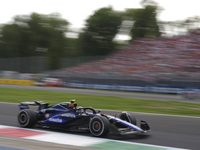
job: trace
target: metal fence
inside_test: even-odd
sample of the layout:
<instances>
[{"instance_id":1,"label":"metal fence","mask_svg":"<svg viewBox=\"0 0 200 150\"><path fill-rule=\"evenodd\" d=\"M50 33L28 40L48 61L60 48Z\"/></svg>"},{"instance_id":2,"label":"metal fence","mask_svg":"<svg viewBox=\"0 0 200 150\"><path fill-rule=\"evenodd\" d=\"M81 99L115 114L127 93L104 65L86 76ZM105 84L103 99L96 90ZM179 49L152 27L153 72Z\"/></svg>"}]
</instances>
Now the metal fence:
<instances>
[{"instance_id":1,"label":"metal fence","mask_svg":"<svg viewBox=\"0 0 200 150\"><path fill-rule=\"evenodd\" d=\"M0 71L13 71L23 73L36 73L43 72L48 70L47 63L47 58L45 57L24 57L20 58L4 58L0 59Z\"/></svg>"},{"instance_id":2,"label":"metal fence","mask_svg":"<svg viewBox=\"0 0 200 150\"><path fill-rule=\"evenodd\" d=\"M48 63L48 59L47 57L39 56L37 57L31 57L13 58L1 58L0 61L0 71L14 71L22 73L43 73L41 72L51 71L47 68L49 68ZM106 57L97 56L94 56L90 57L83 57L65 58L61 58L59 61L59 69L64 68L71 67L79 65L83 63L90 62L95 60L99 60L104 58Z\"/></svg>"},{"instance_id":3,"label":"metal fence","mask_svg":"<svg viewBox=\"0 0 200 150\"><path fill-rule=\"evenodd\" d=\"M0 59L0 71L12 71L20 73L34 73L32 74L41 73L47 73L52 77L58 77L68 82L73 81L83 83L88 83L109 84L119 84L126 85L130 84L139 85L151 85L172 86L177 86L200 87L200 81L198 80L194 80L191 78L187 78L179 80L171 78L172 79L156 79L155 81L151 82L145 80L139 79L133 79L135 78L129 79L129 78L125 76L121 76L120 78L115 78L111 75L105 76L106 75L99 77L98 75L90 73L91 74L86 75L82 75L76 76L73 74L69 76L70 75L62 74L57 74L53 72L55 71L49 70L48 69L48 58L46 57L25 57L23 58L8 58ZM87 62L95 61L104 59L106 57L77 57L73 58L61 58L59 62L59 69L64 68L76 66Z\"/></svg>"},{"instance_id":4,"label":"metal fence","mask_svg":"<svg viewBox=\"0 0 200 150\"><path fill-rule=\"evenodd\" d=\"M79 77L67 76L69 77L59 76L52 75L50 76L55 77L63 79L63 81L68 82L82 83L95 84L101 84L118 85L132 85L149 86L165 86L182 87L199 87L200 89L200 81L192 80L187 81L185 80L172 80L166 79L168 80L163 79L159 79L154 81L155 82L149 82L145 80L139 79L129 79L123 78L119 79L111 78L110 79L106 78L102 78L92 77L94 78L88 77Z\"/></svg>"},{"instance_id":5,"label":"metal fence","mask_svg":"<svg viewBox=\"0 0 200 150\"><path fill-rule=\"evenodd\" d=\"M59 64L59 68L64 68L76 66L81 64L89 62L94 61L100 60L105 58L105 56L88 56L84 57L80 57L66 58L61 58Z\"/></svg>"}]
</instances>

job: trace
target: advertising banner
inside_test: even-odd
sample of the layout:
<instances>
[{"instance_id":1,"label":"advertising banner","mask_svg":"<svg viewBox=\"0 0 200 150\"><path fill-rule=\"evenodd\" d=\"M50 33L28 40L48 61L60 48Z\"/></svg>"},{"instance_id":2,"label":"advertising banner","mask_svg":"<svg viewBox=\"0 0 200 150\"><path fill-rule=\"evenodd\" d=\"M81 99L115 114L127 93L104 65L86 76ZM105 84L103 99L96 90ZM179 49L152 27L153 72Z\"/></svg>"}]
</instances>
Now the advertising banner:
<instances>
[{"instance_id":1,"label":"advertising banner","mask_svg":"<svg viewBox=\"0 0 200 150\"><path fill-rule=\"evenodd\" d=\"M199 92L200 94L200 88L194 87L185 87L167 86L158 86L140 85L130 85L112 84L95 84L87 83L69 82L65 82L65 86L67 87L76 88L96 89L101 90L109 90L120 91L137 92L155 93L172 94L179 94L185 91L192 91Z\"/></svg>"},{"instance_id":2,"label":"advertising banner","mask_svg":"<svg viewBox=\"0 0 200 150\"><path fill-rule=\"evenodd\" d=\"M0 84L7 84L20 85L29 85L27 86L33 85L33 82L35 81L29 80L21 80L7 79L0 79Z\"/></svg>"}]
</instances>

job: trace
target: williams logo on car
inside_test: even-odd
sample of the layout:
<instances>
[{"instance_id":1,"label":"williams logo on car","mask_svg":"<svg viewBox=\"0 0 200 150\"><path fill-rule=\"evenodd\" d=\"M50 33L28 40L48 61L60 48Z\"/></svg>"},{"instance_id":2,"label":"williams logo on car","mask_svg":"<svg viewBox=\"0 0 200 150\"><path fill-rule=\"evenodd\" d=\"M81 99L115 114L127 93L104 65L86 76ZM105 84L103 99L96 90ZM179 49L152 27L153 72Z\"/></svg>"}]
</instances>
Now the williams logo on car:
<instances>
[{"instance_id":1,"label":"williams logo on car","mask_svg":"<svg viewBox=\"0 0 200 150\"><path fill-rule=\"evenodd\" d=\"M62 123L62 119L56 118L50 118L49 121L58 123Z\"/></svg>"}]
</instances>

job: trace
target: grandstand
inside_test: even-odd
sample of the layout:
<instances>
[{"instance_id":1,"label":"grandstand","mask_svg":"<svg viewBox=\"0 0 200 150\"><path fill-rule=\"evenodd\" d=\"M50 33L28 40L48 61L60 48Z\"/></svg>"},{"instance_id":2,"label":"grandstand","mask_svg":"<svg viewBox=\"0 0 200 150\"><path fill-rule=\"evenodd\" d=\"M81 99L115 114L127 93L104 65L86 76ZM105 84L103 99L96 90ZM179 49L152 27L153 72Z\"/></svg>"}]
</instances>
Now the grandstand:
<instances>
[{"instance_id":1,"label":"grandstand","mask_svg":"<svg viewBox=\"0 0 200 150\"><path fill-rule=\"evenodd\" d=\"M65 76L89 77L110 78L117 78L136 79L140 79L152 81L159 79L195 79L193 80L200 79L200 30L196 30L189 33L188 35L172 37L146 38L136 40L128 46L120 50L114 54L109 56L104 59L87 63L77 66L73 67L65 68L56 72L58 74Z\"/></svg>"}]
</instances>

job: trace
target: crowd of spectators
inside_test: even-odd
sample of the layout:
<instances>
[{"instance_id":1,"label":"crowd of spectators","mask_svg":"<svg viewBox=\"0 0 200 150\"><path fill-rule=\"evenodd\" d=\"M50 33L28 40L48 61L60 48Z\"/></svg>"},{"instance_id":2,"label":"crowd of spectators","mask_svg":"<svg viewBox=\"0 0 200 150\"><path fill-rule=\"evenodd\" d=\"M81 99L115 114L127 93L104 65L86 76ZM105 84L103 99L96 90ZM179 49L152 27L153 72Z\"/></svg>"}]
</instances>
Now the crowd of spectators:
<instances>
[{"instance_id":1,"label":"crowd of spectators","mask_svg":"<svg viewBox=\"0 0 200 150\"><path fill-rule=\"evenodd\" d=\"M172 37L145 38L138 39L126 47L118 51L114 54L109 56L102 60L95 61L87 63L75 67L65 68L57 72L64 75L79 76L110 78L130 78L135 79L154 80L159 78L176 79L200 79L200 30L196 30L189 33L188 35Z\"/></svg>"}]
</instances>

